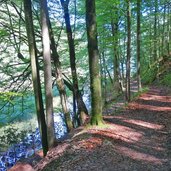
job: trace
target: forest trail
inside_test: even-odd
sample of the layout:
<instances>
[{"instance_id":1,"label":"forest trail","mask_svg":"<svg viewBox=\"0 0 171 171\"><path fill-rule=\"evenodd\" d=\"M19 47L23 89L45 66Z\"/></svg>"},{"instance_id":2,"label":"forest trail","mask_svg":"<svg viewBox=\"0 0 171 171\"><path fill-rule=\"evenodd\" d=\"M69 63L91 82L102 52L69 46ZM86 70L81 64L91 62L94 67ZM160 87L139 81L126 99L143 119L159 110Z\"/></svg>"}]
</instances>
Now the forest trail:
<instances>
[{"instance_id":1,"label":"forest trail","mask_svg":"<svg viewBox=\"0 0 171 171\"><path fill-rule=\"evenodd\" d=\"M47 157L40 162L35 168L39 170L53 171L57 170L62 171L131 171L171 171L171 95L171 91L170 89L151 86L149 91L141 95L139 98L132 102L125 108L120 111L111 113L105 116L106 125L99 128L95 127L91 128L79 128L77 133L70 139L59 145L50 152Z\"/></svg>"}]
</instances>

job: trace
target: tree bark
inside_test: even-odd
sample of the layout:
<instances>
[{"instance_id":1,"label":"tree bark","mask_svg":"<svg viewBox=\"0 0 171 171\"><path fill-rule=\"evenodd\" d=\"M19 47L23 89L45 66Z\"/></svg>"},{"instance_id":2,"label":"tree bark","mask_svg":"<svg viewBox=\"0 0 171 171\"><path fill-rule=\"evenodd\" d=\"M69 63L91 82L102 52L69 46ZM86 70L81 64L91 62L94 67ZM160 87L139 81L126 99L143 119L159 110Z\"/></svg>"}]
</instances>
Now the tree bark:
<instances>
[{"instance_id":1,"label":"tree bark","mask_svg":"<svg viewBox=\"0 0 171 171\"><path fill-rule=\"evenodd\" d=\"M94 125L98 125L102 123L103 122L102 115L102 101L101 88L101 84L99 70L99 55L97 38L97 34L96 17L95 4L95 0L86 0L86 24L87 30L88 46L89 62L90 80L91 98L91 105L92 109L91 124Z\"/></svg>"},{"instance_id":2,"label":"tree bark","mask_svg":"<svg viewBox=\"0 0 171 171\"><path fill-rule=\"evenodd\" d=\"M158 11L158 0L155 0L155 4L153 5L155 5L154 18L154 36L153 34L154 38L153 36L154 40L154 53L153 56L154 54L153 58L154 62L153 60L154 63L158 57L157 56L157 17L158 13L157 15Z\"/></svg>"},{"instance_id":3,"label":"tree bark","mask_svg":"<svg viewBox=\"0 0 171 171\"><path fill-rule=\"evenodd\" d=\"M113 62L114 70L114 90L116 93L117 95L121 90L121 86L119 80L119 60L118 62L119 58L119 48L118 33L119 35L118 23L119 21L117 8L115 14L114 18L112 18L111 24L112 28L113 42L114 58Z\"/></svg>"},{"instance_id":4,"label":"tree bark","mask_svg":"<svg viewBox=\"0 0 171 171\"><path fill-rule=\"evenodd\" d=\"M30 58L31 56L31 62L32 76L34 93L36 106L36 110L39 128L41 136L43 151L44 157L47 153L48 149L47 132L47 129L45 119L44 109L43 105L42 94L41 89L39 72L38 67L38 62L36 48L36 44L35 40L33 23L32 14L31 4L31 0L24 0L24 5L25 19L27 35L29 48Z\"/></svg>"},{"instance_id":5,"label":"tree bark","mask_svg":"<svg viewBox=\"0 0 171 171\"><path fill-rule=\"evenodd\" d=\"M101 86L102 84L102 88L104 91L104 93L101 93L105 95L102 95L102 100L104 97L104 103L107 104L107 69L108 71L106 64L105 56L104 47L101 53L101 60L102 62L100 64L102 69L101 70L101 81L103 78L104 82L104 84L102 80L101 82L102 82Z\"/></svg>"},{"instance_id":6,"label":"tree bark","mask_svg":"<svg viewBox=\"0 0 171 171\"><path fill-rule=\"evenodd\" d=\"M141 25L140 27L141 19L141 0L137 0L137 79L138 87L138 91L140 91L142 87L141 82L141 77L140 68L141 70L140 65L140 56L141 54L140 47L141 31Z\"/></svg>"},{"instance_id":7,"label":"tree bark","mask_svg":"<svg viewBox=\"0 0 171 171\"><path fill-rule=\"evenodd\" d=\"M131 97L130 92L130 66L131 50L131 13L130 0L126 0L127 4L127 54L126 69L126 101L128 101L129 103L130 99L130 95Z\"/></svg>"},{"instance_id":8,"label":"tree bark","mask_svg":"<svg viewBox=\"0 0 171 171\"><path fill-rule=\"evenodd\" d=\"M165 37L166 33L165 35L166 31L165 26L166 26L165 22L166 18L166 11L167 7L165 3L164 8L163 21L163 30L161 34L162 38L161 50L160 55L160 56L164 56L165 54L166 49L165 42L166 44Z\"/></svg>"},{"instance_id":9,"label":"tree bark","mask_svg":"<svg viewBox=\"0 0 171 171\"><path fill-rule=\"evenodd\" d=\"M60 97L62 108L64 114L67 127L68 131L70 131L73 127L73 125L71 119L69 110L67 106L67 98L64 82L62 74L60 61L59 59L59 55L57 51L57 47L56 46L54 37L53 32L51 25L50 19L49 18L49 14L48 16L49 29L51 44L52 56L54 63L56 74L56 82L58 89Z\"/></svg>"},{"instance_id":10,"label":"tree bark","mask_svg":"<svg viewBox=\"0 0 171 171\"><path fill-rule=\"evenodd\" d=\"M74 41L73 37L72 32L70 21L69 10L68 8L69 0L63 1L65 0L60 0L61 2L62 8L63 6L64 16L65 20L66 28L67 35L69 48L70 60L71 71L73 83L74 93L74 95L76 99L78 110L78 116L80 119L81 123L84 123L86 118L88 115L88 111L86 107L84 102L83 101L82 96L79 90L77 74L76 68L75 55L75 48Z\"/></svg>"},{"instance_id":11,"label":"tree bark","mask_svg":"<svg viewBox=\"0 0 171 171\"><path fill-rule=\"evenodd\" d=\"M168 36L167 41L167 55L170 56L171 54L170 49L171 51L171 44L170 46L171 38L171 14L170 16L171 10L170 5L168 2L167 13L168 19L167 24L168 22L167 27L167 38Z\"/></svg>"},{"instance_id":12,"label":"tree bark","mask_svg":"<svg viewBox=\"0 0 171 171\"><path fill-rule=\"evenodd\" d=\"M45 0L41 0L41 15L42 33L43 51L44 69L44 75L45 89L46 99L45 97L46 105L46 118L48 137L48 144L49 148L53 147L55 143L55 134L54 126L53 107L53 103L52 84L52 80L51 63L51 59L50 44L50 40L48 26L48 22L47 18L48 14L47 10L47 1Z\"/></svg>"}]
</instances>

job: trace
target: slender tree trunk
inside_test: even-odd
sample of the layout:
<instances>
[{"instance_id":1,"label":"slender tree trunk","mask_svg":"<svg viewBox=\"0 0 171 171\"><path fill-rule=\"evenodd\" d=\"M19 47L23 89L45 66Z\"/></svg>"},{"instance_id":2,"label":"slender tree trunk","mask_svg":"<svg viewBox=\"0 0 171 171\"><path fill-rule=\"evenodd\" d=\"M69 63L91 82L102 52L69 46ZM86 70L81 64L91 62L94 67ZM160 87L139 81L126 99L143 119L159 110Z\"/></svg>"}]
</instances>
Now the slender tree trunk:
<instances>
[{"instance_id":1,"label":"slender tree trunk","mask_svg":"<svg viewBox=\"0 0 171 171\"><path fill-rule=\"evenodd\" d=\"M170 48L171 50L170 46L171 47L170 43L171 45L171 7L169 6L170 7L169 10L170 11L169 14L169 39L168 43L169 47L168 46L169 53L169 57L171 55Z\"/></svg>"},{"instance_id":2,"label":"slender tree trunk","mask_svg":"<svg viewBox=\"0 0 171 171\"><path fill-rule=\"evenodd\" d=\"M152 8L152 1L150 1L150 15L149 20L150 24L149 22L150 25L149 34L150 39L153 40L153 25L152 20L153 22L152 11L153 11ZM153 43L151 40L149 46L150 44L150 48L148 49L150 49L149 54L149 61L148 59L149 63L149 67L151 67L151 63L152 65L154 58L153 60L154 56L153 58L154 54L153 56L154 50Z\"/></svg>"},{"instance_id":3,"label":"slender tree trunk","mask_svg":"<svg viewBox=\"0 0 171 171\"><path fill-rule=\"evenodd\" d=\"M165 41L166 43L165 38L166 33L165 35L166 32L164 31L166 31L165 26L166 26L165 22L166 18L166 7L167 7L165 3L164 7L164 11L163 20L163 31L161 37L162 35L162 43L161 47L162 45L161 55L162 57L165 53L165 49L166 51L165 45Z\"/></svg>"},{"instance_id":4,"label":"slender tree trunk","mask_svg":"<svg viewBox=\"0 0 171 171\"><path fill-rule=\"evenodd\" d=\"M56 46L54 37L53 32L51 25L50 19L49 18L49 14L48 16L49 30L51 43L52 55L53 61L54 59L54 64L56 72L56 82L60 96L61 103L63 112L65 116L66 123L68 131L70 131L73 127L73 125L71 119L69 110L67 106L67 99L65 87L64 82L62 75L61 66L59 58L59 55L57 51L57 47Z\"/></svg>"},{"instance_id":5,"label":"slender tree trunk","mask_svg":"<svg viewBox=\"0 0 171 171\"><path fill-rule=\"evenodd\" d=\"M170 50L171 50L170 46L171 47L170 43L171 45L171 13L170 15L171 11L170 5L168 2L168 7L167 12L168 18L167 31L167 53L169 57L171 54Z\"/></svg>"},{"instance_id":6,"label":"slender tree trunk","mask_svg":"<svg viewBox=\"0 0 171 171\"><path fill-rule=\"evenodd\" d=\"M46 118L48 137L48 144L49 148L53 147L55 142L55 133L54 126L53 107L53 103L52 84L52 80L51 63L51 59L50 44L50 40L48 26L48 22L47 18L48 14L47 10L47 1L45 0L41 0L41 13L42 29L42 33L43 49L44 67L44 71L45 87L45 91L46 97L45 95L46 105Z\"/></svg>"},{"instance_id":7,"label":"slender tree trunk","mask_svg":"<svg viewBox=\"0 0 171 171\"><path fill-rule=\"evenodd\" d=\"M140 10L141 4L141 0L137 0L137 79L138 87L138 91L140 91L142 87L141 83L141 79L140 66L140 56L141 54L140 47L141 31L140 22L141 22L140 18L141 20L140 16L141 18L141 8Z\"/></svg>"},{"instance_id":8,"label":"slender tree trunk","mask_svg":"<svg viewBox=\"0 0 171 171\"><path fill-rule=\"evenodd\" d=\"M170 48L171 50L170 46L171 47L170 43L171 45L171 13L170 15L171 11L171 7L168 9L170 10L169 15L169 42L168 40L169 44L168 42L169 48L168 46L169 53L169 57L171 55Z\"/></svg>"},{"instance_id":9,"label":"slender tree trunk","mask_svg":"<svg viewBox=\"0 0 171 171\"><path fill-rule=\"evenodd\" d=\"M158 59L157 54L157 17L158 13L157 15L158 11L158 0L155 0L155 5L154 3L155 7L154 18L154 58L153 56L154 60L153 62L156 61L157 57Z\"/></svg>"},{"instance_id":10,"label":"slender tree trunk","mask_svg":"<svg viewBox=\"0 0 171 171\"><path fill-rule=\"evenodd\" d=\"M124 42L123 52L123 56L121 66L122 64L122 73L123 83L125 84L123 84L125 88L125 92L126 90L126 72L124 68L124 63L126 66L126 55L127 57L126 53L127 45L126 40L127 42L127 38L125 35L124 40L123 44ZM125 29L124 29L126 33L127 29L126 24L125 25Z\"/></svg>"},{"instance_id":11,"label":"slender tree trunk","mask_svg":"<svg viewBox=\"0 0 171 171\"><path fill-rule=\"evenodd\" d=\"M130 95L131 97L130 92L130 66L131 50L131 13L130 0L126 0L127 4L127 54L126 69L126 101L128 101L129 103L130 99Z\"/></svg>"},{"instance_id":12,"label":"slender tree trunk","mask_svg":"<svg viewBox=\"0 0 171 171\"><path fill-rule=\"evenodd\" d=\"M103 27L103 31L101 39L100 37L101 43L99 44L102 44L101 49L99 50L100 66L100 72L101 80L102 94L102 98L103 104L106 104L107 102L107 87L108 89L107 84L107 74L108 70L107 72L108 69L106 64L105 55L105 35L104 37L105 32L104 34L105 27ZM113 86L113 79L111 83ZM110 74L109 77L110 79Z\"/></svg>"},{"instance_id":13,"label":"slender tree trunk","mask_svg":"<svg viewBox=\"0 0 171 171\"><path fill-rule=\"evenodd\" d=\"M97 34L96 17L95 4L95 0L86 0L86 23L87 31L88 45L89 63L90 79L91 97L92 97L91 102L92 111L91 124L93 125L97 125L103 122L102 115L102 100L100 79L99 70L99 56L97 38Z\"/></svg>"},{"instance_id":14,"label":"slender tree trunk","mask_svg":"<svg viewBox=\"0 0 171 171\"><path fill-rule=\"evenodd\" d=\"M33 23L32 14L31 4L31 0L24 0L25 21L26 25L27 35L28 39L29 51L31 59L32 78L33 82L34 95L35 95L36 110L39 128L41 136L43 151L44 157L47 153L48 149L47 132L47 129L45 119L44 109L43 105L42 94L41 89L39 72L38 67L38 62L36 50L36 44L35 40Z\"/></svg>"},{"instance_id":15,"label":"slender tree trunk","mask_svg":"<svg viewBox=\"0 0 171 171\"><path fill-rule=\"evenodd\" d=\"M102 99L104 99L104 102L106 105L107 101L107 73L106 69L107 69L105 58L105 56L104 47L103 47L100 57L100 62L101 70L100 74L101 72L100 76L101 74L101 86L103 91L102 92Z\"/></svg>"},{"instance_id":16,"label":"slender tree trunk","mask_svg":"<svg viewBox=\"0 0 171 171\"><path fill-rule=\"evenodd\" d=\"M113 41L114 57L113 63L114 69L114 90L116 93L117 95L121 90L121 86L119 80L119 60L118 62L119 58L119 47L118 43L119 44L118 37L119 31L118 23L119 21L117 8L115 14L115 15L111 22L112 29Z\"/></svg>"},{"instance_id":17,"label":"slender tree trunk","mask_svg":"<svg viewBox=\"0 0 171 171\"><path fill-rule=\"evenodd\" d=\"M73 83L74 93L75 98L76 98L78 110L78 114L80 118L82 124L83 123L84 123L86 118L88 114L88 111L82 98L81 92L79 91L78 82L76 67L75 56L75 49L74 40L72 35L72 31L70 21L69 11L68 7L69 3L69 0L65 1L64 0L60 0L64 11L64 15L66 27L68 42L69 47L70 61L71 70Z\"/></svg>"}]
</instances>

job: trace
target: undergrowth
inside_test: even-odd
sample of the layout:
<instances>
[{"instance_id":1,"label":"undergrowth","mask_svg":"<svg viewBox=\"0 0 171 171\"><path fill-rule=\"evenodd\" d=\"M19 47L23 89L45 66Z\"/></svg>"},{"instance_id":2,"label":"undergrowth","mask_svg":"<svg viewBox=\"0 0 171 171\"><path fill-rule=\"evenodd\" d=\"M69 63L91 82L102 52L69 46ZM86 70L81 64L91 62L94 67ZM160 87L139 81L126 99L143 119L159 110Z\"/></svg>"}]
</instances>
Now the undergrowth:
<instances>
[{"instance_id":1,"label":"undergrowth","mask_svg":"<svg viewBox=\"0 0 171 171\"><path fill-rule=\"evenodd\" d=\"M27 133L33 132L35 131L37 126L37 122L36 117L34 117L28 121L16 122L11 123L4 126L0 128L0 151L5 151L12 145L17 143L22 140L22 139L26 137Z\"/></svg>"},{"instance_id":2,"label":"undergrowth","mask_svg":"<svg viewBox=\"0 0 171 171\"><path fill-rule=\"evenodd\" d=\"M148 88L150 87L146 86L144 87L138 92L133 93L131 97L131 101L138 98L141 94L146 92L150 89Z\"/></svg>"},{"instance_id":3,"label":"undergrowth","mask_svg":"<svg viewBox=\"0 0 171 171\"><path fill-rule=\"evenodd\" d=\"M158 69L156 68L158 67L152 67L150 68L149 68L146 70L145 71L142 75L142 83L146 85L148 85L152 83L156 78Z\"/></svg>"},{"instance_id":4,"label":"undergrowth","mask_svg":"<svg viewBox=\"0 0 171 171\"><path fill-rule=\"evenodd\" d=\"M166 74L161 78L159 83L162 85L166 85L165 86L171 87L171 73L168 73Z\"/></svg>"}]
</instances>

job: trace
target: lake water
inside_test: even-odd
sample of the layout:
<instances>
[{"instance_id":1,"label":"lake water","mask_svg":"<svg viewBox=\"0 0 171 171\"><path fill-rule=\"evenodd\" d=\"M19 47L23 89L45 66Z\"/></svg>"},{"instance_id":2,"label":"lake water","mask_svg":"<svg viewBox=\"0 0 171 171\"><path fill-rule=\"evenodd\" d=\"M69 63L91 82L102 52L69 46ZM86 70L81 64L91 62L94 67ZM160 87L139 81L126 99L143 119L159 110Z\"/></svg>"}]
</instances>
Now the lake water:
<instances>
[{"instance_id":1,"label":"lake water","mask_svg":"<svg viewBox=\"0 0 171 171\"><path fill-rule=\"evenodd\" d=\"M11 167L19 160L22 158L27 158L32 155L33 155L35 151L42 149L40 135L39 130L40 129L36 128L35 132L29 134L25 137L23 141L10 147L7 151L0 154L0 171L5 171ZM55 113L54 116L55 128L56 138L58 139L62 138L67 135L67 131L66 126L64 120L64 115L61 113ZM88 109L90 109L90 104L89 95L85 94L83 97L83 99ZM72 105L70 105L70 108L72 108Z\"/></svg>"}]
</instances>

